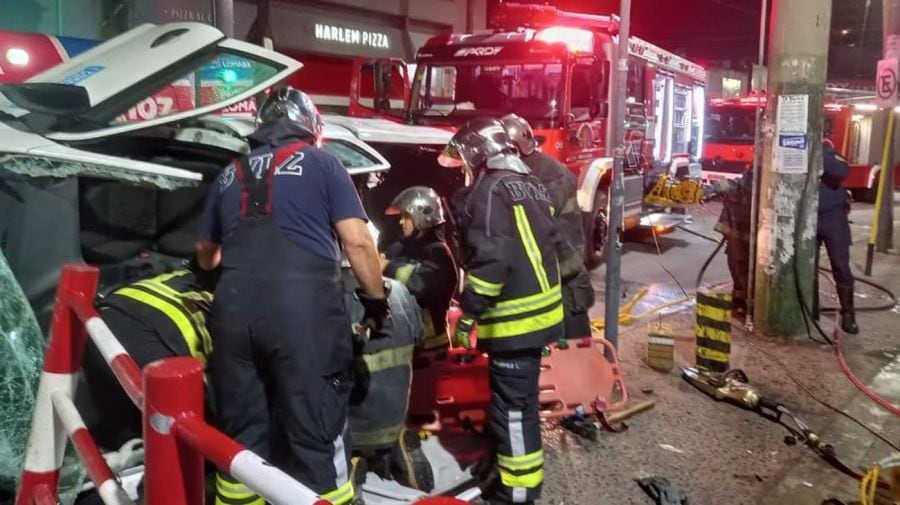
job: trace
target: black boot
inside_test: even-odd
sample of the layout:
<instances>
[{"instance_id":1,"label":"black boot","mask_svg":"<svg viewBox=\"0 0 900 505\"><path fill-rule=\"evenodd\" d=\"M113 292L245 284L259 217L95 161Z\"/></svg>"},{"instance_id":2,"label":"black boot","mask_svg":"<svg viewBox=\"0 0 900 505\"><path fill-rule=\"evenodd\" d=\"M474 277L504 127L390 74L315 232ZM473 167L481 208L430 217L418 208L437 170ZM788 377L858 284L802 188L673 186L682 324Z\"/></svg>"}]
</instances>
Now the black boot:
<instances>
[{"instance_id":1,"label":"black boot","mask_svg":"<svg viewBox=\"0 0 900 505\"><path fill-rule=\"evenodd\" d=\"M837 290L840 306L840 324L842 331L848 334L859 334L859 328L855 320L854 297L854 290L852 285L844 286L838 285Z\"/></svg>"},{"instance_id":2,"label":"black boot","mask_svg":"<svg viewBox=\"0 0 900 505\"><path fill-rule=\"evenodd\" d=\"M396 481L405 486L420 490L428 493L434 489L434 477L432 468L421 447L421 441L418 433L407 429L403 429L397 441L392 448L390 454L391 472Z\"/></svg>"}]
</instances>

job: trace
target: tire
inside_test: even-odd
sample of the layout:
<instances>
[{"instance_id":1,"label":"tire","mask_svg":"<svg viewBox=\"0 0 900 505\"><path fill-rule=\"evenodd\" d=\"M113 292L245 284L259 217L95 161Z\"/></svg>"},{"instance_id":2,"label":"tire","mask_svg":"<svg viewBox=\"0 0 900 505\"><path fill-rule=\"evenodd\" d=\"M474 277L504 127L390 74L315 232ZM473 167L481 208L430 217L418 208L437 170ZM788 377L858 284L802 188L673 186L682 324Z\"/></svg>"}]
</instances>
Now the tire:
<instances>
[{"instance_id":1,"label":"tire","mask_svg":"<svg viewBox=\"0 0 900 505\"><path fill-rule=\"evenodd\" d=\"M585 263L588 268L592 270L602 265L605 260L608 225L607 207L608 197L608 188L602 187L598 189L595 199L593 209L585 223Z\"/></svg>"}]
</instances>

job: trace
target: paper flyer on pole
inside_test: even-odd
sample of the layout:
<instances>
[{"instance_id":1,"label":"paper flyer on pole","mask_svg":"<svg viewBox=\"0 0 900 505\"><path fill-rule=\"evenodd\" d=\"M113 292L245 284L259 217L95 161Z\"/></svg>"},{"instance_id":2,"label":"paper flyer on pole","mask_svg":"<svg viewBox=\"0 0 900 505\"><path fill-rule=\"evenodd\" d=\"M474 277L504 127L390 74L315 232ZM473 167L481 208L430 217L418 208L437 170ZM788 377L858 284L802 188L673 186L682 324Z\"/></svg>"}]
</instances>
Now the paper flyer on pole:
<instances>
[{"instance_id":1,"label":"paper flyer on pole","mask_svg":"<svg viewBox=\"0 0 900 505\"><path fill-rule=\"evenodd\" d=\"M774 149L774 172L789 173L798 174L807 172L809 164L808 114L809 96L805 94L797 95L779 95L776 122L776 135Z\"/></svg>"}]
</instances>

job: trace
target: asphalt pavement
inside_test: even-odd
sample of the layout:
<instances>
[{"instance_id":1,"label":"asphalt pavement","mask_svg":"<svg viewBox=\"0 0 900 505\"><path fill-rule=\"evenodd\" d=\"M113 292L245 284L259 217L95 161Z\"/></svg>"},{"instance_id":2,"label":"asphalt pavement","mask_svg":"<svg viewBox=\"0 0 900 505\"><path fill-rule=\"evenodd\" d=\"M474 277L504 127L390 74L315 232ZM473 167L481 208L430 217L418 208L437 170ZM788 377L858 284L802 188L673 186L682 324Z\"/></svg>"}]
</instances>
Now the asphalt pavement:
<instances>
[{"instance_id":1,"label":"asphalt pavement","mask_svg":"<svg viewBox=\"0 0 900 505\"><path fill-rule=\"evenodd\" d=\"M545 492L540 504L656 504L639 489L634 479L656 476L665 478L690 498L690 505L817 505L831 497L855 504L859 483L831 468L806 447L785 445L786 429L754 413L706 397L681 379L679 368L694 365L694 309L683 293L694 294L697 272L717 244L678 228L673 233L657 237L633 237L625 243L622 267L623 304L645 287L649 292L633 307L638 319L619 326L619 360L631 401L656 400L655 408L628 421L629 429L622 433L601 432L598 441L587 440L566 430L553 421L545 423ZM867 426L900 443L900 421L859 393L839 369L833 349L801 335L794 338L776 338L753 333L735 322L732 332L731 366L742 368L761 392L785 404L831 444L851 468L864 468L891 453L888 447L852 421L822 405L821 400L848 413ZM850 368L866 383L895 404L900 406L900 340L896 331L900 310L859 313L862 334L842 339ZM675 368L669 373L656 372L646 365L648 326L653 323L667 324L675 340ZM872 205L855 204L851 217L855 242L852 251L854 270L861 275ZM877 255L873 279L900 293L900 254L893 252ZM685 228L718 240L713 228L721 207L715 202L693 211L693 221ZM712 260L702 283L706 286L727 283L730 279L722 252ZM885 300L876 291L858 283L856 306L870 306ZM592 311L593 316L603 318L604 269L592 273L599 300ZM836 305L836 298L823 280L822 305ZM829 333L834 324L827 316L821 323ZM661 314L652 311L659 305L669 305Z\"/></svg>"}]
</instances>

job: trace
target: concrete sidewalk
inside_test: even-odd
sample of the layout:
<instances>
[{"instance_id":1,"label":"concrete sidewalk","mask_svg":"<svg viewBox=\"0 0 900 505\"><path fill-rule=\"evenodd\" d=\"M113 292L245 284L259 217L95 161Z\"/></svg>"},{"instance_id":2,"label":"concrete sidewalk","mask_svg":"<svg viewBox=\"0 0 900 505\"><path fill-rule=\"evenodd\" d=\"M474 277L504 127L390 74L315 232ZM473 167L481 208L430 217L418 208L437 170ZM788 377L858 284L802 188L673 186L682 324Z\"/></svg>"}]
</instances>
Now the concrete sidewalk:
<instances>
[{"instance_id":1,"label":"concrete sidewalk","mask_svg":"<svg viewBox=\"0 0 900 505\"><path fill-rule=\"evenodd\" d=\"M800 446L787 446L783 440L788 431L756 414L725 403L717 403L682 381L677 369L694 364L694 310L690 309L659 318L676 334L676 369L666 375L646 367L647 321L620 328L620 356L630 394L636 400L653 397L657 403L656 408L631 420L629 430L620 434L602 433L599 442L590 442L552 425L546 426L546 483L543 504L652 504L633 479L651 476L665 477L689 496L692 505L778 504L816 505L833 496L852 504L857 498L858 482L832 469L810 450ZM791 340L776 339L750 333L734 325L731 367L744 369L755 386L786 405L836 448L838 455L852 467L862 468L890 454L891 449L854 423L816 402L794 380L799 381L815 396L845 411L900 444L900 421L858 392L840 370L833 349L804 337ZM862 334L844 338L844 348L849 364L858 376L895 404L900 404L900 312L892 311L858 313ZM873 280L900 293L900 255L877 255ZM881 303L884 299L871 288L858 285L857 307ZM857 243L853 248L854 269L861 274L865 250L862 230L854 230ZM837 305L836 296L826 292L822 297L823 306ZM821 322L826 329L833 323L826 318Z\"/></svg>"}]
</instances>

